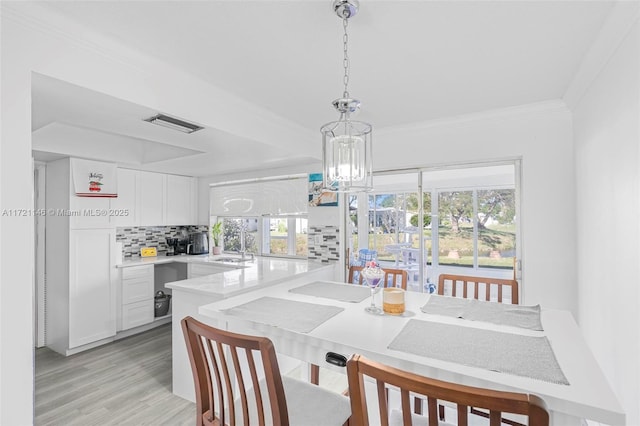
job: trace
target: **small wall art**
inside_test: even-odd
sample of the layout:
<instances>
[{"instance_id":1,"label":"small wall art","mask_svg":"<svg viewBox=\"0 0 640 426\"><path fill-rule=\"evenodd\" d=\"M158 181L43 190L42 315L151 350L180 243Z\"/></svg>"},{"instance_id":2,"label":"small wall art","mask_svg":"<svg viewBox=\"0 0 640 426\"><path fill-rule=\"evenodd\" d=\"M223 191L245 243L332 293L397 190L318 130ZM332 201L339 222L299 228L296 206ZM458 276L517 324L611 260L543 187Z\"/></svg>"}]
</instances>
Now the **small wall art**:
<instances>
[{"instance_id":1,"label":"small wall art","mask_svg":"<svg viewBox=\"0 0 640 426\"><path fill-rule=\"evenodd\" d=\"M338 194L336 190L325 188L323 186L323 180L322 173L311 173L309 176L309 206L338 206Z\"/></svg>"}]
</instances>

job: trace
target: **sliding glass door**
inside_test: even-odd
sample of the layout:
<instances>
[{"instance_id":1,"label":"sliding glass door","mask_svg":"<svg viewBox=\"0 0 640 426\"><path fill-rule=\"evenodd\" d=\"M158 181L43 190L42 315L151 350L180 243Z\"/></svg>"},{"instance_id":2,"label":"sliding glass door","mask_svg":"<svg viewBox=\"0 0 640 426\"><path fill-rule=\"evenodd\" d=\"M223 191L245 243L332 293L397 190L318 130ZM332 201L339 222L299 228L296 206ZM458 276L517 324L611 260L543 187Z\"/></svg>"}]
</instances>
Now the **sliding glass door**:
<instances>
[{"instance_id":1,"label":"sliding glass door","mask_svg":"<svg viewBox=\"0 0 640 426\"><path fill-rule=\"evenodd\" d=\"M361 251L373 252L383 267L408 270L410 289L421 291L429 281L435 283L442 272L497 277L510 277L514 275L514 266L518 251L519 229L517 212L519 207L519 161L505 163L474 165L441 169L425 169L408 172L379 174L375 176L375 189L373 193L350 196L348 202L348 224L351 264L359 264Z\"/></svg>"}]
</instances>

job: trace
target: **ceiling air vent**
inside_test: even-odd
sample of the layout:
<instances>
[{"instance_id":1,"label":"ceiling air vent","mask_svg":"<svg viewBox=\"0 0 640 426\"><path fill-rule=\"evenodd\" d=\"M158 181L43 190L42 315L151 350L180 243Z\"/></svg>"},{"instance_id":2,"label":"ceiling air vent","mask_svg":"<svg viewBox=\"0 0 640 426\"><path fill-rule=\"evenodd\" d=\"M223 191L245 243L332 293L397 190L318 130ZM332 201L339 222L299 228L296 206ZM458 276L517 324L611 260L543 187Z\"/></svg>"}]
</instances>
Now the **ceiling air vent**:
<instances>
[{"instance_id":1,"label":"ceiling air vent","mask_svg":"<svg viewBox=\"0 0 640 426\"><path fill-rule=\"evenodd\" d=\"M144 121L183 132L186 133L192 133L199 130L204 129L201 126L168 116L163 114L159 114L152 117L145 119Z\"/></svg>"}]
</instances>

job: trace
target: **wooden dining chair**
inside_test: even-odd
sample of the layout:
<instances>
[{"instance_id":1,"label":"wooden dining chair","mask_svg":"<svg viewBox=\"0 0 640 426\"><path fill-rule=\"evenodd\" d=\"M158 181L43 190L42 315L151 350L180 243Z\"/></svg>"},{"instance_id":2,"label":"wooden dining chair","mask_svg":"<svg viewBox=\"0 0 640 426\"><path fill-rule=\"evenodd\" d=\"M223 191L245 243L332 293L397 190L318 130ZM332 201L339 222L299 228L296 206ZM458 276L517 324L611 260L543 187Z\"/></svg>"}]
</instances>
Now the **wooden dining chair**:
<instances>
[{"instance_id":1,"label":"wooden dining chair","mask_svg":"<svg viewBox=\"0 0 640 426\"><path fill-rule=\"evenodd\" d=\"M406 270L389 268L382 268L385 272L385 277L384 279L385 287L399 287L407 291L408 274ZM358 284L362 285L364 282L361 272L365 267L359 266L349 266L348 282L352 284Z\"/></svg>"},{"instance_id":2,"label":"wooden dining chair","mask_svg":"<svg viewBox=\"0 0 640 426\"><path fill-rule=\"evenodd\" d=\"M351 424L362 426L373 424L385 426L396 425L410 426L427 424L431 426L439 425L437 409L438 404L445 401L456 406L458 426L467 426L469 418L468 406L480 407L489 410L490 415L489 425L500 426L503 413L511 413L528 417L528 426L547 426L549 422L549 415L544 401L535 395L498 391L462 385L429 378L405 371L370 360L356 353L347 362L347 372L352 415ZM426 417L417 415L411 412L410 397L419 395L428 401L428 413ZM386 394L388 388L399 390L400 398L399 409L393 409ZM375 386L375 390L369 389L371 395L367 398L366 384L370 383L370 378ZM369 410L368 403L377 401L378 410ZM379 419L369 421L369 413L375 414L379 412Z\"/></svg>"},{"instance_id":3,"label":"wooden dining chair","mask_svg":"<svg viewBox=\"0 0 640 426\"><path fill-rule=\"evenodd\" d=\"M489 301L493 301L491 297L491 289L497 289L497 302L504 303L504 288L510 288L511 299L510 304L518 304L519 300L518 281L514 279L503 279L447 274L440 274L438 284L437 294L442 295L449 295L456 297L469 298L469 294L475 299ZM462 283L461 295L459 295L458 287L457 283ZM447 294L446 287L451 288L451 293ZM480 293L480 287L484 287L484 293ZM468 288L471 287L471 292ZM450 286L446 285L450 283Z\"/></svg>"},{"instance_id":4,"label":"wooden dining chair","mask_svg":"<svg viewBox=\"0 0 640 426\"><path fill-rule=\"evenodd\" d=\"M271 425L275 426L302 425L345 425L350 416L350 403L347 397L297 379L281 376L273 344L268 338L238 334L214 328L198 321L191 317L186 317L181 322L194 379L196 398L196 426Z\"/></svg>"},{"instance_id":5,"label":"wooden dining chair","mask_svg":"<svg viewBox=\"0 0 640 426\"><path fill-rule=\"evenodd\" d=\"M441 274L439 278L437 292L438 295L448 295L446 289L448 286L451 290L450 296L455 297L469 298L469 295L478 300L492 301L491 294L492 288L497 289L497 303L503 303L505 299L504 294L504 288L510 288L511 297L510 304L519 304L519 298L518 283L516 279L503 279L447 274ZM476 407L471 407L471 413L484 417L488 417L488 413L477 409ZM520 423L507 420L504 422L513 426L520 426ZM440 406L439 410L441 419L444 419L444 407ZM458 291L458 283L462 283L461 294ZM480 287L484 287L484 293L480 292ZM420 411L419 406L416 410ZM468 288L471 287L471 292Z\"/></svg>"}]
</instances>

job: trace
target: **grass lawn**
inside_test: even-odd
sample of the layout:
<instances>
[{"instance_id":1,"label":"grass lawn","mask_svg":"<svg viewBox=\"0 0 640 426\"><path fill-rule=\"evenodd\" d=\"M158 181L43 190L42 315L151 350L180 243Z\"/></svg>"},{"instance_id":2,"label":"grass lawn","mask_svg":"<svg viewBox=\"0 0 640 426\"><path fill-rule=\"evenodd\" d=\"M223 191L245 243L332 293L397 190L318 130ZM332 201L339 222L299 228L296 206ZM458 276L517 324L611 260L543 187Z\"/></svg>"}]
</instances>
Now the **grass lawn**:
<instances>
[{"instance_id":1,"label":"grass lawn","mask_svg":"<svg viewBox=\"0 0 640 426\"><path fill-rule=\"evenodd\" d=\"M515 254L515 224L503 225L497 224L479 230L478 241L478 265L486 267L511 268ZM473 227L462 225L459 232L453 232L449 226L441 226L438 231L439 239L439 254L438 259L440 265L473 266ZM395 261L395 254L386 251L384 246L396 243L396 234L369 234L369 247L378 251L378 259L382 261ZM429 260L431 264L431 230L427 229L423 232L426 246L429 251ZM419 248L419 236L415 234L411 236L412 247ZM450 251L452 255L455 250L460 258L449 257ZM353 242L357 243L357 235L353 235ZM399 240L404 241L404 233Z\"/></svg>"}]
</instances>

